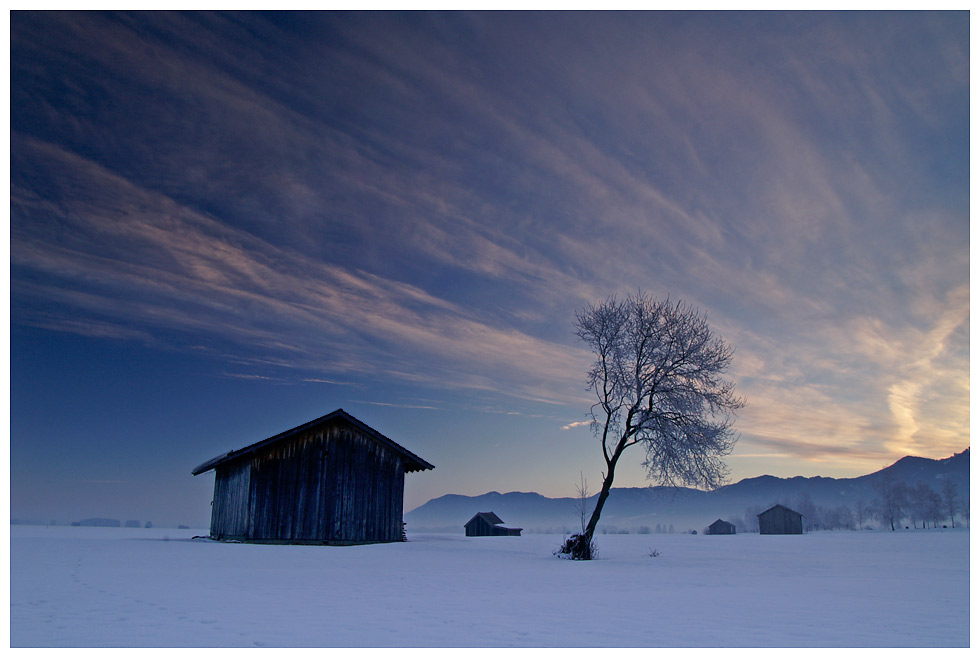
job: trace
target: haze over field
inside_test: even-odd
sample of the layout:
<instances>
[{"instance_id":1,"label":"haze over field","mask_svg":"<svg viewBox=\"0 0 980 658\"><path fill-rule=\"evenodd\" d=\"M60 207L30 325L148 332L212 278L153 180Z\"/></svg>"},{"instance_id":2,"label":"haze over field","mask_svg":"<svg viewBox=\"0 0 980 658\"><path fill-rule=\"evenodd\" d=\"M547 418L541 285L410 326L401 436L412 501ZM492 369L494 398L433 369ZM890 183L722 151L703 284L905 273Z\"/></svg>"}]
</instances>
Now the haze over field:
<instances>
[{"instance_id":1,"label":"haze over field","mask_svg":"<svg viewBox=\"0 0 980 658\"><path fill-rule=\"evenodd\" d=\"M572 496L581 473L597 484L603 460L585 418L592 402L584 387L591 356L573 336L574 313L588 303L641 290L690 302L706 312L712 328L736 349L730 375L747 402L735 426L742 436L728 460L733 481L762 475L856 477L885 467L907 455L941 459L969 447L969 12L318 13L14 12L10 16L10 513L13 518L68 521L100 516L206 527L214 479L189 475L195 465L342 408L437 467L406 479L406 511L447 493L533 490L550 497ZM615 486L645 486L641 454L626 453Z\"/></svg>"},{"instance_id":2,"label":"haze over field","mask_svg":"<svg viewBox=\"0 0 980 658\"><path fill-rule=\"evenodd\" d=\"M804 528L816 530L855 530L891 527L881 513L883 483L901 483L907 493L901 526L960 527L969 523L970 477L969 451L941 460L908 457L876 473L854 478L778 478L771 476L752 477L712 491L668 487L614 488L598 529L600 533L700 532L719 517L736 525L739 532L758 532L757 514L779 502L805 515ZM534 492L489 492L479 496L446 495L434 499L404 515L407 527L416 532L462 532L462 525L478 512L493 511L510 526L517 526L530 533L580 532L581 528L581 497L549 498ZM942 497L944 479L955 486L948 502ZM585 505L587 515L594 509L596 495L589 496Z\"/></svg>"}]
</instances>

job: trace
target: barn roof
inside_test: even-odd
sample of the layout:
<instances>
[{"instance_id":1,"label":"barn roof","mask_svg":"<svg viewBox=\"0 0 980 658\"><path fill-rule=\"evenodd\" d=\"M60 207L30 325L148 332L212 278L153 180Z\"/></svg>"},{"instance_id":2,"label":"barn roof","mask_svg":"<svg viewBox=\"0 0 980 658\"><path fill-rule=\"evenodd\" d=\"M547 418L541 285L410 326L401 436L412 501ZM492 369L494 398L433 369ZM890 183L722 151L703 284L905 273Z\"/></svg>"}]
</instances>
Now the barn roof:
<instances>
[{"instance_id":1,"label":"barn roof","mask_svg":"<svg viewBox=\"0 0 980 658\"><path fill-rule=\"evenodd\" d=\"M768 513L780 508L784 510L800 516L804 516L804 515L781 504L776 504L768 509L761 513L757 514L757 516L761 516Z\"/></svg>"},{"instance_id":2,"label":"barn roof","mask_svg":"<svg viewBox=\"0 0 980 658\"><path fill-rule=\"evenodd\" d=\"M341 409L336 411L241 449L230 451L205 462L193 469L192 474L196 476L227 462L249 454L302 432L334 420L342 420L353 426L369 437L397 453L404 459L406 472L420 471L434 469L432 465Z\"/></svg>"},{"instance_id":3,"label":"barn roof","mask_svg":"<svg viewBox=\"0 0 980 658\"><path fill-rule=\"evenodd\" d=\"M481 518L486 521L492 526L500 524L504 522L496 515L492 512L482 512L478 513L467 522L464 526L467 526L478 518Z\"/></svg>"}]
</instances>

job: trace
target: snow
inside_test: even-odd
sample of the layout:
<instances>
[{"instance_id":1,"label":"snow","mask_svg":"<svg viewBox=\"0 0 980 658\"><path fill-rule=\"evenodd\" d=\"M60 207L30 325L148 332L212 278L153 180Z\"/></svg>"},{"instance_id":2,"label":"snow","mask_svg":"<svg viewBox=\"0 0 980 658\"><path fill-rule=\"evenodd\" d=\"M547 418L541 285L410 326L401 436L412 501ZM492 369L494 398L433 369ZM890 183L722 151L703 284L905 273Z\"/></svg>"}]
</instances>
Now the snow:
<instances>
[{"instance_id":1,"label":"snow","mask_svg":"<svg viewBox=\"0 0 980 658\"><path fill-rule=\"evenodd\" d=\"M10 642L12 647L567 647L893 647L969 647L969 531L821 532L798 536L598 535L599 559L588 563L560 560L552 554L564 538L558 535L470 538L461 535L410 535L407 543L346 547L227 544L192 538L199 530L10 526Z\"/></svg>"}]
</instances>

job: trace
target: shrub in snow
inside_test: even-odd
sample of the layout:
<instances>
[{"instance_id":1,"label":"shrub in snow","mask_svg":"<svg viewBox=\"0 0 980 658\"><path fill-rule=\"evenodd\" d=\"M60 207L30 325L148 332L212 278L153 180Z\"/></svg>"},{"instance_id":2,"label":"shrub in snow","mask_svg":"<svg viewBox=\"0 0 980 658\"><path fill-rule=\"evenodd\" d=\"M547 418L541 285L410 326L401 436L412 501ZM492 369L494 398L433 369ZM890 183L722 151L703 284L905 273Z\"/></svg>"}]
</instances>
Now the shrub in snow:
<instances>
[{"instance_id":1,"label":"shrub in snow","mask_svg":"<svg viewBox=\"0 0 980 658\"><path fill-rule=\"evenodd\" d=\"M594 559L597 555L597 548L594 541L585 534L574 534L566 540L562 546L553 553L558 556L565 559L582 560L589 560Z\"/></svg>"}]
</instances>

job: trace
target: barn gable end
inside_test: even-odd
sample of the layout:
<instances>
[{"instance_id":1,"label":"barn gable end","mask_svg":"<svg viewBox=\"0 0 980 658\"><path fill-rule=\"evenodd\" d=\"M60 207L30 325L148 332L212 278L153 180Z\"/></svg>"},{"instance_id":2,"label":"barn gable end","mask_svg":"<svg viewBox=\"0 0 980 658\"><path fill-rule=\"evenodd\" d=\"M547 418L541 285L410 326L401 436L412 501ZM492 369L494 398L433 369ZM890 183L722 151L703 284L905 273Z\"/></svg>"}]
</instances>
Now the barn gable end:
<instances>
[{"instance_id":1,"label":"barn gable end","mask_svg":"<svg viewBox=\"0 0 980 658\"><path fill-rule=\"evenodd\" d=\"M736 534L735 524L719 519L708 526L708 530L706 534L713 535L732 535Z\"/></svg>"},{"instance_id":2,"label":"barn gable end","mask_svg":"<svg viewBox=\"0 0 980 658\"><path fill-rule=\"evenodd\" d=\"M464 526L466 536L519 536L523 528L511 528L500 525L504 522L498 516L491 511L478 513L467 522Z\"/></svg>"},{"instance_id":3,"label":"barn gable end","mask_svg":"<svg viewBox=\"0 0 980 658\"><path fill-rule=\"evenodd\" d=\"M780 504L777 504L758 515L760 534L802 534L802 514Z\"/></svg>"}]
</instances>

